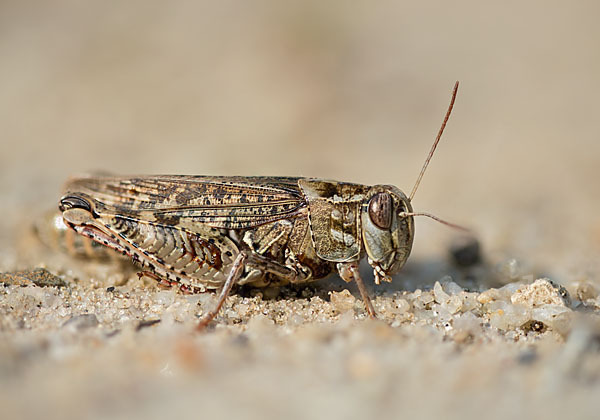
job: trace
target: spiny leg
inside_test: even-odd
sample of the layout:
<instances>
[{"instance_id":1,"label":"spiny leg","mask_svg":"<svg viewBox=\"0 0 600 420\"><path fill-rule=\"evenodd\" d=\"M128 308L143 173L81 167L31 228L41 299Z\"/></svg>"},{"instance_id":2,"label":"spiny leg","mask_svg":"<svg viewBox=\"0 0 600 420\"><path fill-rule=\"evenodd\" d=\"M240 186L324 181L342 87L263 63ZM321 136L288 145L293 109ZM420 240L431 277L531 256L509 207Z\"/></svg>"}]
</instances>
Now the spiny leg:
<instances>
[{"instance_id":1,"label":"spiny leg","mask_svg":"<svg viewBox=\"0 0 600 420\"><path fill-rule=\"evenodd\" d=\"M217 315L223 305L233 286L241 277L247 256L247 254L242 251L237 256L219 295L217 302L213 309L202 316L197 327L197 331L202 331Z\"/></svg>"},{"instance_id":2,"label":"spiny leg","mask_svg":"<svg viewBox=\"0 0 600 420\"><path fill-rule=\"evenodd\" d=\"M270 259L262 255L255 253L250 253L247 260L246 265L251 268L255 268L265 273L269 273L273 274L277 277L284 279L291 283L299 282L307 280L312 274L310 268L299 263L297 263L293 266L286 265Z\"/></svg>"},{"instance_id":3,"label":"spiny leg","mask_svg":"<svg viewBox=\"0 0 600 420\"><path fill-rule=\"evenodd\" d=\"M377 319L376 313L374 309L369 295L365 285L359 273L358 263L354 262L350 262L348 263L338 263L337 266L338 271L342 279L347 282L355 281L366 309L366 311L371 319Z\"/></svg>"},{"instance_id":4,"label":"spiny leg","mask_svg":"<svg viewBox=\"0 0 600 420\"><path fill-rule=\"evenodd\" d=\"M161 277L152 271L145 270L137 273L138 278L141 279L144 277L148 277L153 279L157 281L158 282L158 286L164 288L169 288L178 283L170 281Z\"/></svg>"},{"instance_id":5,"label":"spiny leg","mask_svg":"<svg viewBox=\"0 0 600 420\"><path fill-rule=\"evenodd\" d=\"M171 289L173 287L178 287L181 292L188 295L194 294L203 293L207 292L207 290L194 287L189 285L183 284L173 280L169 280L164 278L153 272L145 270L137 273L138 278L148 277L153 279L157 281L159 288L167 289Z\"/></svg>"}]
</instances>

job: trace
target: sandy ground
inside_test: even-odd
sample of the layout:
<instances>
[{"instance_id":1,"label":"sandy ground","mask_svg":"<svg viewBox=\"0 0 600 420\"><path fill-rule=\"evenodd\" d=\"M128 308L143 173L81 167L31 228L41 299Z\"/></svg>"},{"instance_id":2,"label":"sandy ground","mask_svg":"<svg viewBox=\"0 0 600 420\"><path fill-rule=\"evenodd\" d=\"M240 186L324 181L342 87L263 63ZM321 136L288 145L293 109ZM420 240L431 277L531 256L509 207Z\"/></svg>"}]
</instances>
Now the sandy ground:
<instances>
[{"instance_id":1,"label":"sandy ground","mask_svg":"<svg viewBox=\"0 0 600 420\"><path fill-rule=\"evenodd\" d=\"M493 5L472 1L417 4L410 2L351 3L310 1L293 4L272 1L150 4L144 1L85 4L64 0L48 3L7 1L0 4L0 119L2 152L0 156L0 269L3 286L0 290L0 407L5 418L163 418L167 417L323 418L414 417L475 418L538 417L557 418L596 418L600 384L600 263L599 138L600 54L599 3L505 2ZM335 277L298 289L243 290L231 297L213 325L201 335L193 331L196 317L215 302L212 294L186 296L139 278L128 264L76 260L44 246L31 235L31 226L56 205L64 179L73 174L100 170L119 174L167 173L313 176L371 184L388 183L410 191L446 109L453 83L459 78L462 85L452 119L413 204L416 208L471 227L481 245L481 263L458 267L448 250L458 233L432 221L419 218L412 258L391 285L376 287L368 270L364 270L380 320L366 320L356 289Z\"/></svg>"}]
</instances>

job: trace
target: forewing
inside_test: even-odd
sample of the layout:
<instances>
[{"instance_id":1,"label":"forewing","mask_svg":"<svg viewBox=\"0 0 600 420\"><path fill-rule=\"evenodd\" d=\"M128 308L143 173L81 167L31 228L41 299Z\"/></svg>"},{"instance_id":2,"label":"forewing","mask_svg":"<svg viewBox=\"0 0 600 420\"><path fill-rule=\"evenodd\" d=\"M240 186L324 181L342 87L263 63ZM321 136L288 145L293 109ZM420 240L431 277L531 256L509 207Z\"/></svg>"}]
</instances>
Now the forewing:
<instances>
[{"instance_id":1,"label":"forewing","mask_svg":"<svg viewBox=\"0 0 600 420\"><path fill-rule=\"evenodd\" d=\"M197 176L140 176L136 177L83 177L70 180L65 188L68 193L84 193L93 198L100 211L104 209L124 215L172 225L200 223L217 228L238 229L249 228L287 217L292 217L300 213L306 204L298 185L298 178L288 177L219 177Z\"/></svg>"}]
</instances>

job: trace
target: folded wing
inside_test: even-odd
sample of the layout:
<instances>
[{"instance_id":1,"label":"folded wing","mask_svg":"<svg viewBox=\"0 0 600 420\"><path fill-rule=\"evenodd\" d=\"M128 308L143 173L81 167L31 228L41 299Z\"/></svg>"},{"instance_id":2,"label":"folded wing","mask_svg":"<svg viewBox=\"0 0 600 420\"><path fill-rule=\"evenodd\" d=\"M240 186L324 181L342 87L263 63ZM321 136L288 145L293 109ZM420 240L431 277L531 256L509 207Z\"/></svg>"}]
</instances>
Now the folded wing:
<instances>
[{"instance_id":1,"label":"folded wing","mask_svg":"<svg viewBox=\"0 0 600 420\"><path fill-rule=\"evenodd\" d=\"M94 199L99 211L113 212L122 216L171 225L189 225L195 223L201 223L215 228L238 229L250 228L276 220L300 215L306 207L305 199L298 186L298 177L225 177L168 175L163 176L111 177L84 177L71 179L65 186L66 192L70 194L82 193Z\"/></svg>"}]
</instances>

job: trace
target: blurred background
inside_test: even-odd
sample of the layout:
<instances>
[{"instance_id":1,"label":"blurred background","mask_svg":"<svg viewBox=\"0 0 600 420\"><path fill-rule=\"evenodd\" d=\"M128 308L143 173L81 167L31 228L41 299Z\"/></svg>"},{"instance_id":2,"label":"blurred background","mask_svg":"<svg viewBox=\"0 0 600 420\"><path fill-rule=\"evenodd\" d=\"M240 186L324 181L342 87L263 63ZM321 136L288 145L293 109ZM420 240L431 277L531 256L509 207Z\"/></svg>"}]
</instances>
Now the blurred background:
<instances>
[{"instance_id":1,"label":"blurred background","mask_svg":"<svg viewBox=\"0 0 600 420\"><path fill-rule=\"evenodd\" d=\"M598 205L600 85L600 29L596 23L600 8L596 1L558 2L539 1L493 4L470 1L421 3L394 1L352 3L340 1L104 2L28 2L4 0L0 6L0 122L2 141L0 184L4 243L14 236L15 217L33 208L54 206L64 180L71 174L100 170L121 174L179 173L184 174L298 175L351 181L366 184L389 183L409 192L442 120L455 79L462 81L457 103L442 142L414 202L415 207L475 228L493 249L531 250L533 259L555 264L556 255L543 261L548 252L565 251L582 239L599 245ZM426 253L447 228L420 219L414 253Z\"/></svg>"},{"instance_id":2,"label":"blurred background","mask_svg":"<svg viewBox=\"0 0 600 420\"><path fill-rule=\"evenodd\" d=\"M516 257L522 274L548 275L565 285L584 277L600 288L600 207L598 181L600 177L600 3L596 1L380 1L376 2L251 0L247 1L31 1L1 0L0 15L0 271L28 268L13 244L40 214L56 206L64 181L71 175L93 171L127 174L288 175L326 178L368 184L393 184L409 194L444 116L455 80L461 83L453 115L414 201L414 207L474 229L483 246L485 260L495 265ZM456 349L423 326L399 328L392 339L374 323L339 323L331 327L344 331L329 341L326 324L316 324L284 339L285 327L263 334L260 318L243 337L232 336L234 329L194 337L207 361L182 383L166 361L174 347L184 361L195 360L184 327L126 332L104 345L103 330L92 328L93 333L19 330L5 336L5 370L19 373L4 378L5 400L28 395L42 415L46 406L67 407L72 403L88 414L92 400L97 418L126 404L134 415L158 417L199 407L241 413L251 406L260 419L264 409L302 419L309 398L317 413L384 417L389 406L417 415L423 410L446 416L459 406L477 418L494 415L493 405L514 416L530 401L559 418L561 411L569 416L591 406L587 389L543 375L555 366L559 380L564 378L560 359L545 358L531 370L527 353L520 363L520 344L493 347L484 337L457 357ZM426 270L447 258L447 246L457 232L427 219L418 219L413 254L397 285L411 276L438 280L443 273ZM577 359L577 340L565 346L564 359ZM546 336L539 348L557 349L558 342ZM349 380L342 367L345 362L357 373ZM365 380L378 366L387 373ZM145 331L163 333L163 342ZM306 399L299 389L313 390ZM572 391L564 402L561 390ZM456 390L465 388L458 401Z\"/></svg>"},{"instance_id":3,"label":"blurred background","mask_svg":"<svg viewBox=\"0 0 600 420\"><path fill-rule=\"evenodd\" d=\"M494 4L473 1L423 2L386 1L374 3L334 1L111 2L30 2L4 0L0 5L0 121L1 133L0 176L2 244L9 244L31 211L54 206L64 180L70 175L92 171L133 174L303 175L371 184L388 182L409 193L445 113L455 79L462 81L457 103L442 142L414 202L414 207L475 228L489 251L527 253L528 259L562 273L566 266L556 260L575 247L597 250L600 234L598 195L600 112L599 2L510 1ZM438 252L449 229L426 220L418 220L415 255ZM3 266L15 266L15 259L5 255ZM581 267L581 252L571 266Z\"/></svg>"}]
</instances>

